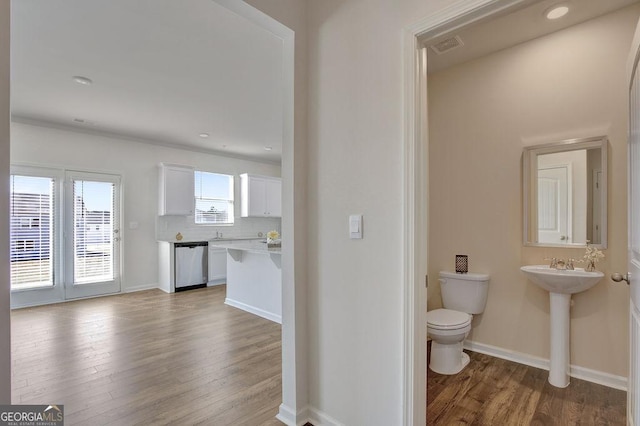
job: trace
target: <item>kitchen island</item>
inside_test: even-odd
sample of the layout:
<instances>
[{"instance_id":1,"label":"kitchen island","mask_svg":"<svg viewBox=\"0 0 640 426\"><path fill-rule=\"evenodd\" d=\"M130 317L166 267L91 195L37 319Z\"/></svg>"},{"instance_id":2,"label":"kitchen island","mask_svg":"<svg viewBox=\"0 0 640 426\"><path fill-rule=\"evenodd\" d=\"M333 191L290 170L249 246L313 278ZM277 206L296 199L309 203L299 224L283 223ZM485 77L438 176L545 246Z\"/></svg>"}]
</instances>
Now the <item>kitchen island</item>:
<instances>
[{"instance_id":1,"label":"kitchen island","mask_svg":"<svg viewBox=\"0 0 640 426\"><path fill-rule=\"evenodd\" d=\"M225 304L244 310L275 322L281 323L282 275L281 270L281 248L268 248L266 242L257 240L243 241L239 240L227 241L215 241L209 241L209 247L223 248L227 250L227 283Z\"/></svg>"}]
</instances>

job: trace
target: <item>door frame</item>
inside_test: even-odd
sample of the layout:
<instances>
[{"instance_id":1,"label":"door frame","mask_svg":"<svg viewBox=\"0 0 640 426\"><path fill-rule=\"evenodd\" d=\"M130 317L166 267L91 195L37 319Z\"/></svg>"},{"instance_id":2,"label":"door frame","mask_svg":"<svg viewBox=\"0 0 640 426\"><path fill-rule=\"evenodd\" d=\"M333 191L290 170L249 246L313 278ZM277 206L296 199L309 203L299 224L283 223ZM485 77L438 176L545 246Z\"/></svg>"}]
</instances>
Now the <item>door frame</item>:
<instances>
[{"instance_id":1,"label":"door frame","mask_svg":"<svg viewBox=\"0 0 640 426\"><path fill-rule=\"evenodd\" d=\"M50 177L55 179L54 195L55 199L54 210L54 223L55 230L53 234L54 262L54 286L19 290L10 290L11 284L9 279L10 308L14 309L51 304L110 294L117 294L122 292L123 271L122 266L123 250L121 245L117 248L114 261L118 280L117 291L101 292L94 294L85 294L69 295L68 289L73 283L73 260L70 254L72 244L67 240L73 238L73 229L69 229L69 222L73 207L69 198L72 193L70 186L70 180L72 176L95 177L109 177L105 181L114 182L117 186L116 200L117 208L117 221L120 225L119 238L123 237L122 225L123 213L121 208L123 200L123 184L124 178L121 173L114 171L69 168L56 165L33 165L26 163L15 163L10 165L10 175L17 175ZM95 287L95 284L87 284L88 287Z\"/></svg>"},{"instance_id":2,"label":"door frame","mask_svg":"<svg viewBox=\"0 0 640 426\"><path fill-rule=\"evenodd\" d=\"M419 40L426 36L435 37L440 33L458 28L491 16L528 0L458 0L403 29L403 98L404 113L403 176L404 186L403 215L403 277L402 384L403 426L425 425L426 415L426 306L427 294L426 287L428 223L428 137L426 59L426 54Z\"/></svg>"},{"instance_id":3,"label":"door frame","mask_svg":"<svg viewBox=\"0 0 640 426\"><path fill-rule=\"evenodd\" d=\"M632 216L629 210L634 207L628 202L628 239L627 276L630 287L629 310L629 367L627 389L627 425L638 426L637 421L640 417L640 400L637 385L640 380L640 372L637 365L637 358L640 351L640 343L638 339L638 309L634 300L640 300L640 286L632 277L636 269L633 254ZM626 76L629 84L627 93L632 94L634 78L639 71L638 66L640 59L640 23L639 21L630 47L630 51L627 63ZM632 158L630 147L631 138L629 138L628 145L628 189L627 200L631 201L632 192L631 177L631 168ZM631 110L633 99L629 95L629 131L631 132L632 121Z\"/></svg>"},{"instance_id":4,"label":"door frame","mask_svg":"<svg viewBox=\"0 0 640 426\"><path fill-rule=\"evenodd\" d=\"M65 176L64 170L50 167L31 166L18 164L12 164L10 167L10 175L45 177L55 178L54 193L54 208L52 213L53 219L52 223L54 227L52 247L53 249L53 274L54 278L52 287L44 287L20 290L11 289L11 281L9 278L10 298L10 305L12 309L30 306L57 303L61 302L65 300L63 277L63 239L58 231L63 228L63 215L64 193L63 187Z\"/></svg>"},{"instance_id":5,"label":"door frame","mask_svg":"<svg viewBox=\"0 0 640 426\"><path fill-rule=\"evenodd\" d=\"M97 172L91 172L75 170L64 170L63 209L63 239L63 256L64 260L63 273L65 300L69 300L121 293L122 289L122 219L123 215L122 208L122 178L120 174ZM75 180L110 183L114 185L114 204L113 225L117 231L114 236L112 260L114 272L114 279L109 282L95 282L83 284L76 286L75 279L75 225L74 221L75 213L74 191L73 184Z\"/></svg>"},{"instance_id":6,"label":"door frame","mask_svg":"<svg viewBox=\"0 0 640 426\"><path fill-rule=\"evenodd\" d=\"M308 388L306 335L307 337L306 280L305 221L306 209L300 199L304 199L304 188L298 184L298 189L294 188L294 180L304 182L305 170L304 147L297 148L294 138L295 35L294 31L266 14L243 1L233 0L212 0L216 3L244 18L281 39L283 48L282 66L283 78L283 121L282 125L283 133L281 170L282 184L282 368L282 402L276 417L285 424L296 425L308 419Z\"/></svg>"}]
</instances>

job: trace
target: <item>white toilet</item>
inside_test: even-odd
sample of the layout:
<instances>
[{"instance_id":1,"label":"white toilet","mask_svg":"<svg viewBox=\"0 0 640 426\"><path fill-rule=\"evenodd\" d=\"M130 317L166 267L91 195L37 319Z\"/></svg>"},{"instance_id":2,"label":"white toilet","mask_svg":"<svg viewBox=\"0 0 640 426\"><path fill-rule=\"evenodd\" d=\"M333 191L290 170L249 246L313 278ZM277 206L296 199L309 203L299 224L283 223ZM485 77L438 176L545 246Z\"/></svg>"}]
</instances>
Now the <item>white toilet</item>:
<instances>
[{"instance_id":1,"label":"white toilet","mask_svg":"<svg viewBox=\"0 0 640 426\"><path fill-rule=\"evenodd\" d=\"M436 373L450 375L459 373L469 362L469 356L463 352L463 342L471 329L472 314L483 313L486 303L488 291L489 275L473 273L459 274L452 272L440 271L439 279L444 309L436 309L427 313L427 331L432 340L431 353L429 368Z\"/></svg>"}]
</instances>

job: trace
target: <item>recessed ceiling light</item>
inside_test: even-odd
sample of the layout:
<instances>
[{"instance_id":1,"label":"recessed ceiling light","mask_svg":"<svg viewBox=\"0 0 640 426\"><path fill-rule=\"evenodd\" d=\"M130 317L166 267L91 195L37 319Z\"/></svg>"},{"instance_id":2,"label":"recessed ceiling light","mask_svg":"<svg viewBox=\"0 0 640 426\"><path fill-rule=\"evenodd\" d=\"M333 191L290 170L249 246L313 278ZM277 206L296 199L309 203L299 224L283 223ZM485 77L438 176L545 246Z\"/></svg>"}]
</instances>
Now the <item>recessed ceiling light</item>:
<instances>
[{"instance_id":1,"label":"recessed ceiling light","mask_svg":"<svg viewBox=\"0 0 640 426\"><path fill-rule=\"evenodd\" d=\"M564 16L568 13L569 9L568 6L564 5L557 5L548 9L545 13L546 18L550 20L553 20L558 19Z\"/></svg>"},{"instance_id":2,"label":"recessed ceiling light","mask_svg":"<svg viewBox=\"0 0 640 426\"><path fill-rule=\"evenodd\" d=\"M76 83L84 85L90 85L94 82L92 80L86 77L82 76L73 76L72 78Z\"/></svg>"},{"instance_id":3,"label":"recessed ceiling light","mask_svg":"<svg viewBox=\"0 0 640 426\"><path fill-rule=\"evenodd\" d=\"M271 146L265 146L264 149L266 151L270 151L274 148Z\"/></svg>"},{"instance_id":4,"label":"recessed ceiling light","mask_svg":"<svg viewBox=\"0 0 640 426\"><path fill-rule=\"evenodd\" d=\"M201 138L208 138L210 135L207 133L200 133L199 136Z\"/></svg>"}]
</instances>

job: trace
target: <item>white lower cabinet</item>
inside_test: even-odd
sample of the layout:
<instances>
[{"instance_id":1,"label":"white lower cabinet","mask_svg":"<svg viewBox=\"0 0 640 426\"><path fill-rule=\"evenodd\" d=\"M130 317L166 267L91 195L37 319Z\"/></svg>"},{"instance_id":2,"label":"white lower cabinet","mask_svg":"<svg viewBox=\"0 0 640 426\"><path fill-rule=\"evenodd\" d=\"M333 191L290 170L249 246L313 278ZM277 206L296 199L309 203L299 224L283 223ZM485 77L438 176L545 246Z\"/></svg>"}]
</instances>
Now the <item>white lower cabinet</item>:
<instances>
[{"instance_id":1,"label":"white lower cabinet","mask_svg":"<svg viewBox=\"0 0 640 426\"><path fill-rule=\"evenodd\" d=\"M209 285L214 285L226 283L227 271L227 250L223 248L219 248L209 247L208 260L208 277Z\"/></svg>"}]
</instances>

